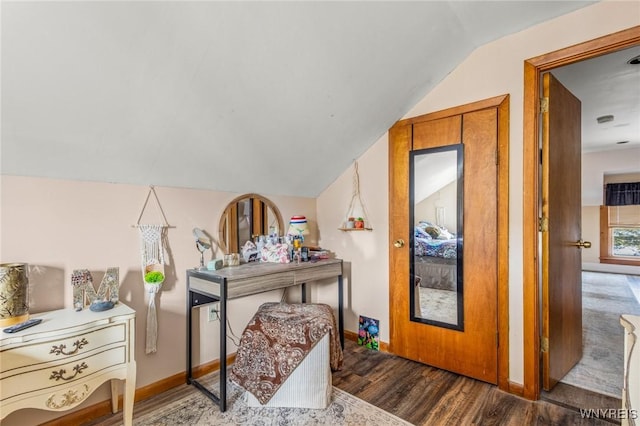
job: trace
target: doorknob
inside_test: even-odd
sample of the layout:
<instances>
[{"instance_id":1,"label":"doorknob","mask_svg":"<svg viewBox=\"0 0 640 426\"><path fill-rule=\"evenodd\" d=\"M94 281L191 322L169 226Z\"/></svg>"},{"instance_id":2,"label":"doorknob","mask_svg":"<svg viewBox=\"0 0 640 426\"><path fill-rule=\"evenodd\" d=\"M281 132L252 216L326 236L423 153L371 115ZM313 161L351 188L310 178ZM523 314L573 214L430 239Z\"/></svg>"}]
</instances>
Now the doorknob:
<instances>
[{"instance_id":1,"label":"doorknob","mask_svg":"<svg viewBox=\"0 0 640 426\"><path fill-rule=\"evenodd\" d=\"M581 239L576 242L571 244L578 247L579 248L591 248L592 243L588 241L584 241Z\"/></svg>"},{"instance_id":2,"label":"doorknob","mask_svg":"<svg viewBox=\"0 0 640 426\"><path fill-rule=\"evenodd\" d=\"M403 247L405 243L404 240L400 239L399 239L394 242L394 246L397 248L401 248Z\"/></svg>"}]
</instances>

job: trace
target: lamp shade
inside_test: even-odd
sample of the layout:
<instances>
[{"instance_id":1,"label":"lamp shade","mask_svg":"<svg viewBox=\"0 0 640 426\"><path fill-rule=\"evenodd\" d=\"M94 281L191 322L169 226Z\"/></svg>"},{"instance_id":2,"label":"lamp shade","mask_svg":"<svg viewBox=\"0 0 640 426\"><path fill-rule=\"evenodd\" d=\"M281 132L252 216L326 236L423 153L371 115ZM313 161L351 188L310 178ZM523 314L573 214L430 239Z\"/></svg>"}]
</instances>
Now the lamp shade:
<instances>
[{"instance_id":1,"label":"lamp shade","mask_svg":"<svg viewBox=\"0 0 640 426\"><path fill-rule=\"evenodd\" d=\"M290 235L308 235L309 231L308 224L305 216L300 215L296 215L291 217L287 234Z\"/></svg>"},{"instance_id":2,"label":"lamp shade","mask_svg":"<svg viewBox=\"0 0 640 426\"><path fill-rule=\"evenodd\" d=\"M0 327L4 327L22 322L29 318L28 293L28 265L21 263L2 263L0 266Z\"/></svg>"}]
</instances>

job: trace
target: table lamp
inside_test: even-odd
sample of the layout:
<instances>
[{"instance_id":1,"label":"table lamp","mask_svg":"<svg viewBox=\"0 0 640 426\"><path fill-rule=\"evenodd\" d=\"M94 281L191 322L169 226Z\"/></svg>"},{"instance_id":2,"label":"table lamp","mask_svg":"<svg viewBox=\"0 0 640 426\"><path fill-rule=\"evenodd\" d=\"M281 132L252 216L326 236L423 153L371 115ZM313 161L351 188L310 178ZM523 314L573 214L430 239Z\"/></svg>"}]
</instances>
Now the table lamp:
<instances>
[{"instance_id":1,"label":"table lamp","mask_svg":"<svg viewBox=\"0 0 640 426\"><path fill-rule=\"evenodd\" d=\"M308 224L306 217L301 215L296 215L291 217L287 234L295 237L299 237L303 242L304 238L304 235L309 235L309 231Z\"/></svg>"},{"instance_id":2,"label":"table lamp","mask_svg":"<svg viewBox=\"0 0 640 426\"><path fill-rule=\"evenodd\" d=\"M287 234L293 237L294 255L291 257L295 258L299 263L300 257L300 253L301 245L304 240L304 235L309 235L309 230L307 221L305 216L299 215L295 215L291 217L289 224L289 228Z\"/></svg>"}]
</instances>

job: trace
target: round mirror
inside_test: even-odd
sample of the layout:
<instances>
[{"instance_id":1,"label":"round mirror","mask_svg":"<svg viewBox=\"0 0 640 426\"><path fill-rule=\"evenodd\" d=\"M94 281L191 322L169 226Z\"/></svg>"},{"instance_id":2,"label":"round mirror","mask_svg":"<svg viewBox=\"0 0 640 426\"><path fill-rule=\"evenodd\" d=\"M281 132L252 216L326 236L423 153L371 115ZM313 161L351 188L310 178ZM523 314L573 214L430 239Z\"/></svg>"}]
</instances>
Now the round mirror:
<instances>
[{"instance_id":1,"label":"round mirror","mask_svg":"<svg viewBox=\"0 0 640 426\"><path fill-rule=\"evenodd\" d=\"M211 242L210 240L202 230L198 228L194 228L193 231L194 236L196 239L196 243L197 247L200 252L203 252L208 249L211 248Z\"/></svg>"},{"instance_id":2,"label":"round mirror","mask_svg":"<svg viewBox=\"0 0 640 426\"><path fill-rule=\"evenodd\" d=\"M219 227L219 245L224 254L238 253L246 241L253 240L256 236L274 234L281 235L284 231L284 225L282 217L277 207L270 200L257 194L245 194L236 198L229 203L221 216Z\"/></svg>"}]
</instances>

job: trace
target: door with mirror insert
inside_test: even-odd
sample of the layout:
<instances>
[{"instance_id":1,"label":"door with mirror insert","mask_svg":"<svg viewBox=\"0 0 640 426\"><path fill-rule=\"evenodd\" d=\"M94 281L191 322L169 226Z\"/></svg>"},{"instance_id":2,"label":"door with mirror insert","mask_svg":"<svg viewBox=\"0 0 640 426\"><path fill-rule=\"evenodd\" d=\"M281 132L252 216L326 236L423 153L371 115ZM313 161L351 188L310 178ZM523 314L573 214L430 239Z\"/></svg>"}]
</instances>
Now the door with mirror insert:
<instances>
[{"instance_id":1,"label":"door with mirror insert","mask_svg":"<svg viewBox=\"0 0 640 426\"><path fill-rule=\"evenodd\" d=\"M499 237L499 174L498 155L501 139L506 135L500 115L508 112L508 97L503 97L492 103L473 104L398 122L389 132L390 181L390 281L391 351L401 356L491 383L498 384L498 279L500 268L498 258L500 241L507 242Z\"/></svg>"}]
</instances>

